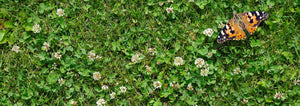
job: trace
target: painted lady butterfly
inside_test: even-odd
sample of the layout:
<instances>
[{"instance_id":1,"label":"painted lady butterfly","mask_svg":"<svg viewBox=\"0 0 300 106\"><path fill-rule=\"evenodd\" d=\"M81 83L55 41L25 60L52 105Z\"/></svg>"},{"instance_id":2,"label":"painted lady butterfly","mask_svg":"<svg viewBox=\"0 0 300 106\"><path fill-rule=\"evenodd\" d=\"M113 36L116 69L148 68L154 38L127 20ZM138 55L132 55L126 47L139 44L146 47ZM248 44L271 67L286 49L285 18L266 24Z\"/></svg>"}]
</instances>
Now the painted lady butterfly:
<instances>
[{"instance_id":1,"label":"painted lady butterfly","mask_svg":"<svg viewBox=\"0 0 300 106\"><path fill-rule=\"evenodd\" d=\"M234 18L231 19L224 27L220 33L217 38L217 42L219 43L223 43L228 40L241 40L246 39L246 36L244 31L243 30L245 29L252 35L256 30L261 21L262 21L268 18L268 13L259 11L252 11L248 12L237 14L234 11Z\"/></svg>"}]
</instances>

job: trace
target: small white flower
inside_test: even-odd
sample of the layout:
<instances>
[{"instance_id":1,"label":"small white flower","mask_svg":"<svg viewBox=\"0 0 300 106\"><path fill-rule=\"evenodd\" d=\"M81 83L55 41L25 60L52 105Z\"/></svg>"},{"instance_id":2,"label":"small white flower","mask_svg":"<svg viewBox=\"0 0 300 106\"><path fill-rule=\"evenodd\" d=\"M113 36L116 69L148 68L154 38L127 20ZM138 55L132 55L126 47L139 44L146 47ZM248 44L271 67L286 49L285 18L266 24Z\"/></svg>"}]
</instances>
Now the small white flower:
<instances>
[{"instance_id":1,"label":"small white flower","mask_svg":"<svg viewBox=\"0 0 300 106\"><path fill-rule=\"evenodd\" d=\"M168 3L173 3L173 0L167 0Z\"/></svg>"},{"instance_id":2,"label":"small white flower","mask_svg":"<svg viewBox=\"0 0 300 106\"><path fill-rule=\"evenodd\" d=\"M247 99L243 99L243 101L240 101L244 104L245 104L249 101Z\"/></svg>"},{"instance_id":3,"label":"small white flower","mask_svg":"<svg viewBox=\"0 0 300 106\"><path fill-rule=\"evenodd\" d=\"M207 28L207 29L203 31L203 34L209 37L211 37L214 32L212 29L213 28Z\"/></svg>"},{"instance_id":4,"label":"small white flower","mask_svg":"<svg viewBox=\"0 0 300 106\"><path fill-rule=\"evenodd\" d=\"M101 74L98 72L94 72L93 75L94 80L98 80L101 79Z\"/></svg>"},{"instance_id":5,"label":"small white flower","mask_svg":"<svg viewBox=\"0 0 300 106\"><path fill-rule=\"evenodd\" d=\"M102 88L104 90L105 90L109 89L107 85L103 85Z\"/></svg>"},{"instance_id":6,"label":"small white flower","mask_svg":"<svg viewBox=\"0 0 300 106\"><path fill-rule=\"evenodd\" d=\"M63 9L57 9L57 13L56 14L60 17L64 15L65 14Z\"/></svg>"},{"instance_id":7,"label":"small white flower","mask_svg":"<svg viewBox=\"0 0 300 106\"><path fill-rule=\"evenodd\" d=\"M223 28L225 25L226 24L220 23L218 26L218 28Z\"/></svg>"},{"instance_id":8,"label":"small white flower","mask_svg":"<svg viewBox=\"0 0 300 106\"><path fill-rule=\"evenodd\" d=\"M189 2L194 2L194 0L189 0Z\"/></svg>"},{"instance_id":9,"label":"small white flower","mask_svg":"<svg viewBox=\"0 0 300 106\"><path fill-rule=\"evenodd\" d=\"M156 48L149 48L148 50L150 54L151 52L151 55L155 55L157 53Z\"/></svg>"},{"instance_id":10,"label":"small white flower","mask_svg":"<svg viewBox=\"0 0 300 106\"><path fill-rule=\"evenodd\" d=\"M95 58L96 60L96 54L92 51L90 51L89 54L88 58L93 61L94 61Z\"/></svg>"},{"instance_id":11,"label":"small white flower","mask_svg":"<svg viewBox=\"0 0 300 106\"><path fill-rule=\"evenodd\" d=\"M196 59L194 64L199 68L201 68L205 63L204 59L200 58L198 58Z\"/></svg>"},{"instance_id":12,"label":"small white flower","mask_svg":"<svg viewBox=\"0 0 300 106\"><path fill-rule=\"evenodd\" d=\"M152 83L154 84L152 85L156 88L154 89L161 88L162 85L160 81L156 81Z\"/></svg>"},{"instance_id":13,"label":"small white flower","mask_svg":"<svg viewBox=\"0 0 300 106\"><path fill-rule=\"evenodd\" d=\"M44 42L43 44L44 46L43 47L46 51L46 52L50 49L50 45L49 42Z\"/></svg>"},{"instance_id":14,"label":"small white flower","mask_svg":"<svg viewBox=\"0 0 300 106\"><path fill-rule=\"evenodd\" d=\"M299 85L300 80L298 79L299 80L295 79L294 81L294 85Z\"/></svg>"},{"instance_id":15,"label":"small white flower","mask_svg":"<svg viewBox=\"0 0 300 106\"><path fill-rule=\"evenodd\" d=\"M61 52L56 52L54 55L54 57L57 59L59 59L63 56L59 53Z\"/></svg>"},{"instance_id":16,"label":"small white flower","mask_svg":"<svg viewBox=\"0 0 300 106\"><path fill-rule=\"evenodd\" d=\"M209 70L205 69L201 69L201 71L200 75L203 76L208 76Z\"/></svg>"},{"instance_id":17,"label":"small white flower","mask_svg":"<svg viewBox=\"0 0 300 106\"><path fill-rule=\"evenodd\" d=\"M275 94L274 98L279 100L279 99L283 98L283 93L278 92L278 93Z\"/></svg>"},{"instance_id":18,"label":"small white flower","mask_svg":"<svg viewBox=\"0 0 300 106\"><path fill-rule=\"evenodd\" d=\"M18 49L21 47L17 46L13 46L12 51L17 52L15 53L22 52Z\"/></svg>"},{"instance_id":19,"label":"small white flower","mask_svg":"<svg viewBox=\"0 0 300 106\"><path fill-rule=\"evenodd\" d=\"M59 79L58 81L61 87L64 83L65 82L63 78Z\"/></svg>"},{"instance_id":20,"label":"small white flower","mask_svg":"<svg viewBox=\"0 0 300 106\"><path fill-rule=\"evenodd\" d=\"M236 68L235 70L234 68L234 73L237 74L241 73L240 68Z\"/></svg>"},{"instance_id":21,"label":"small white flower","mask_svg":"<svg viewBox=\"0 0 300 106\"><path fill-rule=\"evenodd\" d=\"M213 54L214 53L210 52L207 54L208 58L209 58L213 56Z\"/></svg>"},{"instance_id":22,"label":"small white flower","mask_svg":"<svg viewBox=\"0 0 300 106\"><path fill-rule=\"evenodd\" d=\"M110 94L111 99L114 99L116 94L117 93L113 92Z\"/></svg>"},{"instance_id":23,"label":"small white flower","mask_svg":"<svg viewBox=\"0 0 300 106\"><path fill-rule=\"evenodd\" d=\"M106 103L107 102L103 99L101 98L96 102L97 106L104 106Z\"/></svg>"},{"instance_id":24,"label":"small white flower","mask_svg":"<svg viewBox=\"0 0 300 106\"><path fill-rule=\"evenodd\" d=\"M136 54L132 56L131 61L135 63L136 63L142 58L138 57L140 56L140 53L136 53Z\"/></svg>"},{"instance_id":25,"label":"small white flower","mask_svg":"<svg viewBox=\"0 0 300 106\"><path fill-rule=\"evenodd\" d=\"M170 86L173 87L173 83L171 81Z\"/></svg>"},{"instance_id":26,"label":"small white flower","mask_svg":"<svg viewBox=\"0 0 300 106\"><path fill-rule=\"evenodd\" d=\"M145 65L147 74L149 74L151 71L151 66L150 68L147 64L146 67Z\"/></svg>"},{"instance_id":27,"label":"small white flower","mask_svg":"<svg viewBox=\"0 0 300 106\"><path fill-rule=\"evenodd\" d=\"M198 92L196 93L201 94L203 93L203 90L202 89L198 89Z\"/></svg>"},{"instance_id":28,"label":"small white flower","mask_svg":"<svg viewBox=\"0 0 300 106\"><path fill-rule=\"evenodd\" d=\"M174 60L174 65L177 66L185 64L184 63L184 59L183 61L182 57L176 57Z\"/></svg>"},{"instance_id":29,"label":"small white flower","mask_svg":"<svg viewBox=\"0 0 300 106\"><path fill-rule=\"evenodd\" d=\"M169 7L167 8L166 9L167 13L173 13L173 7Z\"/></svg>"},{"instance_id":30,"label":"small white flower","mask_svg":"<svg viewBox=\"0 0 300 106\"><path fill-rule=\"evenodd\" d=\"M57 68L57 64L55 63L52 64L52 69L56 69Z\"/></svg>"},{"instance_id":31,"label":"small white flower","mask_svg":"<svg viewBox=\"0 0 300 106\"><path fill-rule=\"evenodd\" d=\"M123 86L121 87L120 88L121 92L124 93L126 92L127 88Z\"/></svg>"},{"instance_id":32,"label":"small white flower","mask_svg":"<svg viewBox=\"0 0 300 106\"><path fill-rule=\"evenodd\" d=\"M204 67L205 70L209 71L209 66L206 62L203 67Z\"/></svg>"},{"instance_id":33,"label":"small white flower","mask_svg":"<svg viewBox=\"0 0 300 106\"><path fill-rule=\"evenodd\" d=\"M194 90L193 86L190 84L188 84L187 89L190 91Z\"/></svg>"},{"instance_id":34,"label":"small white flower","mask_svg":"<svg viewBox=\"0 0 300 106\"><path fill-rule=\"evenodd\" d=\"M37 24L36 23L33 27L33 32L36 33L40 33L41 29L41 27Z\"/></svg>"},{"instance_id":35,"label":"small white flower","mask_svg":"<svg viewBox=\"0 0 300 106\"><path fill-rule=\"evenodd\" d=\"M159 6L162 6L164 3L163 2L159 2Z\"/></svg>"}]
</instances>

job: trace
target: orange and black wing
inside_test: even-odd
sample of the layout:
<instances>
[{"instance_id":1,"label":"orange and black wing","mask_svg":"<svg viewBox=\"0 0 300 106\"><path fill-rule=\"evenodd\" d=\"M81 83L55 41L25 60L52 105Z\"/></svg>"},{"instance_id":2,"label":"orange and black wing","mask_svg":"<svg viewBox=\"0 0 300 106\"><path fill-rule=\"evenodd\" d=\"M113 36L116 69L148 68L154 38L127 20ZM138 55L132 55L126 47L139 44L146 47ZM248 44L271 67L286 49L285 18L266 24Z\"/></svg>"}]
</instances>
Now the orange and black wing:
<instances>
[{"instance_id":1,"label":"orange and black wing","mask_svg":"<svg viewBox=\"0 0 300 106\"><path fill-rule=\"evenodd\" d=\"M268 18L268 13L260 11L249 11L251 12L246 12L241 14L242 18L243 16L243 21L245 25L248 32L252 35L254 33L261 22Z\"/></svg>"},{"instance_id":2,"label":"orange and black wing","mask_svg":"<svg viewBox=\"0 0 300 106\"><path fill-rule=\"evenodd\" d=\"M246 38L246 36L243 30L239 25L237 22L236 24L234 18L232 18L224 27L219 34L217 40L218 43L223 43L228 40L241 40Z\"/></svg>"}]
</instances>

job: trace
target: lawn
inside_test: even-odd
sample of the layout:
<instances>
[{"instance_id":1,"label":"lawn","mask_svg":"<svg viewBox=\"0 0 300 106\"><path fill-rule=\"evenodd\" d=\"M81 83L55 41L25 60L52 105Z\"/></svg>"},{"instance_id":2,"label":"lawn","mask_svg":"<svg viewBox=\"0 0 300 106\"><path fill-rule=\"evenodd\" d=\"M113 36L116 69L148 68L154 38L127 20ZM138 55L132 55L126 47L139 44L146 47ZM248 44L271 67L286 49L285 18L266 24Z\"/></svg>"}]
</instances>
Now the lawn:
<instances>
[{"instance_id":1,"label":"lawn","mask_svg":"<svg viewBox=\"0 0 300 106\"><path fill-rule=\"evenodd\" d=\"M0 0L0 105L14 105L19 106L30 105L138 105L172 106L177 105L294 105L300 105L300 43L299 36L300 2L296 0L246 0L242 1L230 0L213 1L209 0L186 0L182 1L170 0L164 1L150 0L146 1L134 0L103 1L83 0L77 0L49 1L45 0L21 1ZM224 25L233 17L233 12L242 13L251 11L261 11L266 12L270 15L265 21L261 22L256 31L251 35L245 30L247 36L246 40L229 40L221 44L217 43L217 38Z\"/></svg>"}]
</instances>

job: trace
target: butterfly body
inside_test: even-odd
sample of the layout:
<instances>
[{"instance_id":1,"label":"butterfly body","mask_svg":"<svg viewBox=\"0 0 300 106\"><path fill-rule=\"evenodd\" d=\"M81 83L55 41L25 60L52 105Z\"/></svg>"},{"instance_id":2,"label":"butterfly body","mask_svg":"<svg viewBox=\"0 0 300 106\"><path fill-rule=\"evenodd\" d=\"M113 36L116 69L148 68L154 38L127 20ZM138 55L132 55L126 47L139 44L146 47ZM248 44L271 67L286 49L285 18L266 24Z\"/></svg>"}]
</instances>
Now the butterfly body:
<instances>
[{"instance_id":1,"label":"butterfly body","mask_svg":"<svg viewBox=\"0 0 300 106\"><path fill-rule=\"evenodd\" d=\"M228 40L241 40L246 39L246 35L244 31L242 30L246 30L252 35L256 30L261 21L262 21L268 18L268 13L259 11L249 11L251 12L247 12L238 14L234 13L234 18L231 19L223 28L218 36L217 41L219 43L223 43Z\"/></svg>"}]
</instances>

